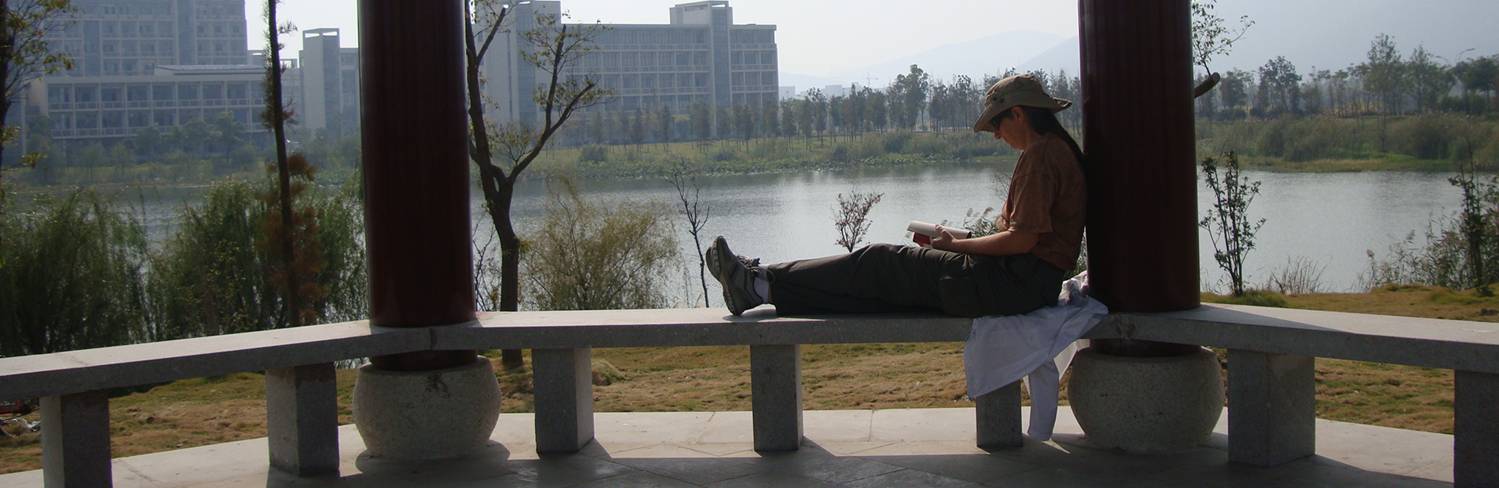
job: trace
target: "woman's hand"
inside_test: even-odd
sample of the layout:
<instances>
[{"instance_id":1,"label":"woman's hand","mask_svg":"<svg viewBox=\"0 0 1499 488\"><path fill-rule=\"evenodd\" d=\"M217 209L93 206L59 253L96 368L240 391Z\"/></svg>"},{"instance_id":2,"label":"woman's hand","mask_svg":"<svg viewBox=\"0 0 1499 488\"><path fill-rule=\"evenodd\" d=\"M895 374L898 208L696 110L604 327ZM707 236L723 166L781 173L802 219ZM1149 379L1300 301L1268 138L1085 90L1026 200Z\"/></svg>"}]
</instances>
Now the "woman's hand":
<instances>
[{"instance_id":1,"label":"woman's hand","mask_svg":"<svg viewBox=\"0 0 1499 488\"><path fill-rule=\"evenodd\" d=\"M953 251L950 245L957 241L957 238L941 225L936 226L937 235L932 238L931 243L931 248L946 251Z\"/></svg>"}]
</instances>

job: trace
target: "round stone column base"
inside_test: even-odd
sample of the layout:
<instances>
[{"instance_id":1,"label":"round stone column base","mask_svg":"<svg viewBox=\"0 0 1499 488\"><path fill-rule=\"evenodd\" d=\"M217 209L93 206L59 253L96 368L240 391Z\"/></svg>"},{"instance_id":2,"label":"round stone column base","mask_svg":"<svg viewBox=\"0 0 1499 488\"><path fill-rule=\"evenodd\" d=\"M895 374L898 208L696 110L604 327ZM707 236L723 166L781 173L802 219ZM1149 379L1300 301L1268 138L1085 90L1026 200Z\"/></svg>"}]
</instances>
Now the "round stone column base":
<instances>
[{"instance_id":1,"label":"round stone column base","mask_svg":"<svg viewBox=\"0 0 1499 488\"><path fill-rule=\"evenodd\" d=\"M1116 448L1133 453L1163 453L1189 449L1207 441L1223 410L1224 392L1218 360L1211 350L1200 348L1187 355L1167 357L1134 357L1107 355L1090 348L1079 353L1073 363L1067 391L1071 408L1089 443L1103 448Z\"/></svg>"},{"instance_id":2,"label":"round stone column base","mask_svg":"<svg viewBox=\"0 0 1499 488\"><path fill-rule=\"evenodd\" d=\"M477 357L471 364L454 368L430 371L386 371L367 365L360 368L353 393L353 415L356 426L370 455L401 460L426 460L462 457L485 446L496 424L500 410L501 392L488 358Z\"/></svg>"}]
</instances>

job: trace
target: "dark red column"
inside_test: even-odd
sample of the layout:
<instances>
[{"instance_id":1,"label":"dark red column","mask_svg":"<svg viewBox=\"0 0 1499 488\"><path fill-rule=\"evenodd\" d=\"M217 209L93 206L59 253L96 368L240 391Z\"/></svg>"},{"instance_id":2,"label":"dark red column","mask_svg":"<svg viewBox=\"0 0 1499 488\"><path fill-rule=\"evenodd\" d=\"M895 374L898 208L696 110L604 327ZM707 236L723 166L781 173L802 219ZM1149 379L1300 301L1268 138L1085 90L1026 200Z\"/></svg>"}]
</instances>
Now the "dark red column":
<instances>
[{"instance_id":1,"label":"dark red column","mask_svg":"<svg viewBox=\"0 0 1499 488\"><path fill-rule=\"evenodd\" d=\"M391 327L423 327L467 322L475 319L472 274L464 68L462 0L363 0L359 1L362 114L362 149L367 248L369 259L371 321L375 325ZM473 360L472 350L375 358L375 366L387 369L430 369L465 364Z\"/></svg>"},{"instance_id":2,"label":"dark red column","mask_svg":"<svg viewBox=\"0 0 1499 488\"><path fill-rule=\"evenodd\" d=\"M1088 245L1092 292L1116 312L1154 312L1194 308L1200 305L1195 157L1189 0L1080 0L1081 76L1089 191Z\"/></svg>"}]
</instances>

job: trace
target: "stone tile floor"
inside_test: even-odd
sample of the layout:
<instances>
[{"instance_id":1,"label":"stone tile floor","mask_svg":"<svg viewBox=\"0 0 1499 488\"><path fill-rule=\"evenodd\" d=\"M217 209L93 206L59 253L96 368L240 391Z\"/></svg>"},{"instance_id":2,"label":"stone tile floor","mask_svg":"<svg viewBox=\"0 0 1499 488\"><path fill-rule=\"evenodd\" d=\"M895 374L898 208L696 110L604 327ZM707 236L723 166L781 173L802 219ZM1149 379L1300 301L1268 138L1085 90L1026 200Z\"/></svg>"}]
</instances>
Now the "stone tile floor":
<instances>
[{"instance_id":1,"label":"stone tile floor","mask_svg":"<svg viewBox=\"0 0 1499 488\"><path fill-rule=\"evenodd\" d=\"M422 487L974 487L978 486L1053 487L1200 487L1332 486L1397 487L1450 486L1452 478L1452 436L1318 420L1318 456L1274 468L1245 467L1227 463L1226 416L1207 445L1182 453L1152 456L1131 455L1089 447L1069 410L1059 411L1056 440L1043 443L1028 440L1024 448L989 453L974 447L972 409L942 409L805 412L806 441L800 452L762 455L752 451L750 412L682 413L597 413L597 441L577 455L539 458L534 452L531 414L503 414L487 450L465 460L405 464L363 455L363 445L352 425L341 428L342 476L335 479L300 479L268 471L264 438L114 460L115 487ZM0 475L0 487L41 487L40 471Z\"/></svg>"}]
</instances>

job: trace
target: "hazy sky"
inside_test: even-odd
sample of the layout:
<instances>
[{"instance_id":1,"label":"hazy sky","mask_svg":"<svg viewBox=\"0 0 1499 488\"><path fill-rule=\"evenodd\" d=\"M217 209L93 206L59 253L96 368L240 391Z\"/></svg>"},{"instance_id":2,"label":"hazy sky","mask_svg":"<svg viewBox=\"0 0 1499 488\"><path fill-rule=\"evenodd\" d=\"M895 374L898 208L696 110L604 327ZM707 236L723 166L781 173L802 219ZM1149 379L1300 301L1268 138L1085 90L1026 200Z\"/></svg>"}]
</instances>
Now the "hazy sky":
<instances>
[{"instance_id":1,"label":"hazy sky","mask_svg":"<svg viewBox=\"0 0 1499 488\"><path fill-rule=\"evenodd\" d=\"M1077 0L926 0L921 2L872 0L732 0L736 23L776 24L782 72L816 76L833 75L1009 31L1035 31L1053 33L1064 39L1077 36ZM1247 13L1258 22L1227 64L1244 68L1257 67L1272 55L1285 55L1304 70L1311 65L1339 68L1362 58L1375 33L1393 34L1404 53L1421 43L1438 55L1451 58L1470 46L1485 54L1499 53L1499 35L1494 34L1493 21L1499 18L1499 0L1220 0L1219 13L1229 19ZM562 6L577 21L602 21L608 23L668 23L670 6L687 0L564 0ZM344 46L357 45L356 0L285 0L280 15L302 28L335 27L342 29ZM245 0L252 26L261 20L262 0ZM291 35L285 41L293 58L300 45L300 35ZM252 46L264 47L258 36L251 39Z\"/></svg>"}]
</instances>

